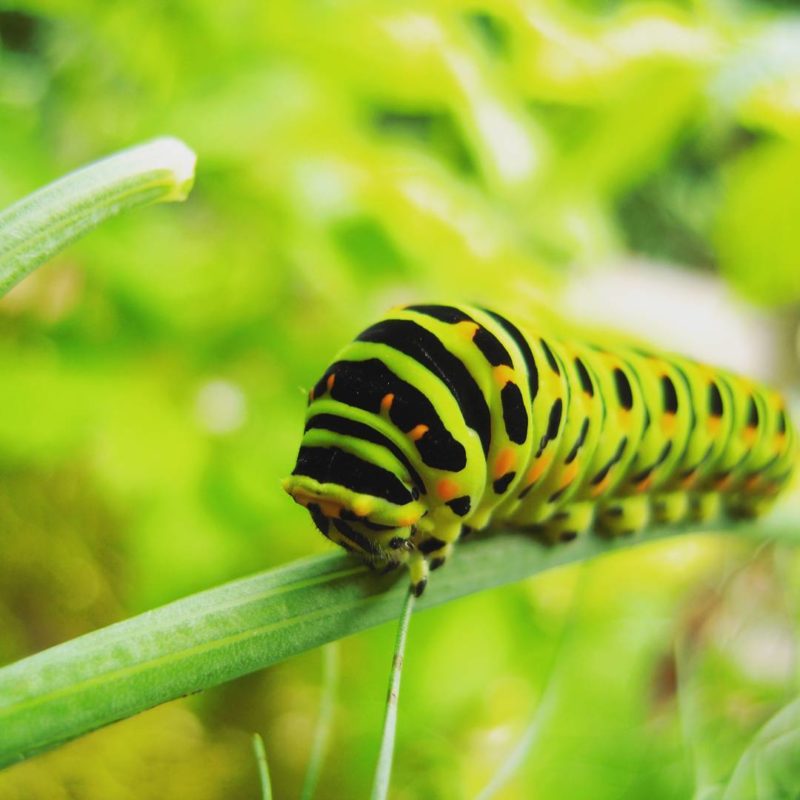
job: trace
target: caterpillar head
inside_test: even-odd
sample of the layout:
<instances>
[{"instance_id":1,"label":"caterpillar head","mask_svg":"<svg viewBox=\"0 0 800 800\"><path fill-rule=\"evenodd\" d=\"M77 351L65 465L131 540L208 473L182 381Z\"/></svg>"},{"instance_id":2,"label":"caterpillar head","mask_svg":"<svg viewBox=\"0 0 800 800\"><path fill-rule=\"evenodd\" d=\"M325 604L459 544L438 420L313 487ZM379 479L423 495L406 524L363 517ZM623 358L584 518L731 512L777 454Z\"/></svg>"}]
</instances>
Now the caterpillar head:
<instances>
[{"instance_id":1,"label":"caterpillar head","mask_svg":"<svg viewBox=\"0 0 800 800\"><path fill-rule=\"evenodd\" d=\"M390 566L406 562L413 547L411 540L417 523L425 513L425 507L419 500L419 490L410 482L399 462L394 469L387 469L386 458L370 460L365 452L357 455L332 444L328 446L307 444L304 438L292 475L283 482L283 487L294 500L308 509L315 525L325 536L350 552L354 552L373 566Z\"/></svg>"}]
</instances>

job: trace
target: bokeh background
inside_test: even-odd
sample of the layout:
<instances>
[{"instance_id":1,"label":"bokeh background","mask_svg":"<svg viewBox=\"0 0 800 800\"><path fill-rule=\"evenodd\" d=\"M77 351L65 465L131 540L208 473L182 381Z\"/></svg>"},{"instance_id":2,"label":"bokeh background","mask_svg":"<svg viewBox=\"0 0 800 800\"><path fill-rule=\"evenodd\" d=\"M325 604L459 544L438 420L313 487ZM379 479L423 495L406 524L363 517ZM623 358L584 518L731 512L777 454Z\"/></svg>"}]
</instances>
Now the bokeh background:
<instances>
[{"instance_id":1,"label":"bokeh background","mask_svg":"<svg viewBox=\"0 0 800 800\"><path fill-rule=\"evenodd\" d=\"M25 281L0 303L0 664L222 581L327 549L308 517L279 490L299 445L304 395L338 348L391 304L414 299L473 300L530 316L542 304L591 326L617 325L647 339L740 369L796 392L800 256L800 19L792 2L557 0L387 2L154 0L22 0L0 3L0 206L88 160L164 132L181 136L200 156L196 186L186 205L146 209L108 223ZM500 798L720 798L741 756L765 721L796 697L800 563L792 550L710 536L664 544L554 573L427 612L413 620L401 704L393 798L472 798L491 779L534 719L535 745ZM277 798L297 797L307 763L321 694L322 654L314 651L258 675L155 709L0 774L0 799L257 798L259 790L249 735L264 734ZM389 626L343 641L332 744L318 798L366 797L376 755L394 630ZM800 734L789 732L778 773L798 758ZM771 761L762 798L781 798Z\"/></svg>"}]
</instances>

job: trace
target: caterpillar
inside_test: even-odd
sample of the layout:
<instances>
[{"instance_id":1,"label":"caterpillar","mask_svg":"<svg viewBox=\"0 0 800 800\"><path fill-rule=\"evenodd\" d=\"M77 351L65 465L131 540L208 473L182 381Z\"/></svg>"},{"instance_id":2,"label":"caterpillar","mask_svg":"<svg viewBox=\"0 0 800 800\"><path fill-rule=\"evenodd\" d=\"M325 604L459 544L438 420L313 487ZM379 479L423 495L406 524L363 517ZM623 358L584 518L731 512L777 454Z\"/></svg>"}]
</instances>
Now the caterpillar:
<instances>
[{"instance_id":1,"label":"caterpillar","mask_svg":"<svg viewBox=\"0 0 800 800\"><path fill-rule=\"evenodd\" d=\"M428 582L428 574L448 561L459 538L497 522L531 532L555 544L590 533L610 536L631 535L653 523L751 518L766 511L789 479L796 459L796 436L780 394L751 380L680 357L631 346L602 347L591 342L548 335L491 310L472 306L428 304L396 308L345 347L309 393L305 427L295 467L283 486L295 501L305 506L322 534L375 567L409 567L412 591L419 597Z\"/></svg>"}]
</instances>

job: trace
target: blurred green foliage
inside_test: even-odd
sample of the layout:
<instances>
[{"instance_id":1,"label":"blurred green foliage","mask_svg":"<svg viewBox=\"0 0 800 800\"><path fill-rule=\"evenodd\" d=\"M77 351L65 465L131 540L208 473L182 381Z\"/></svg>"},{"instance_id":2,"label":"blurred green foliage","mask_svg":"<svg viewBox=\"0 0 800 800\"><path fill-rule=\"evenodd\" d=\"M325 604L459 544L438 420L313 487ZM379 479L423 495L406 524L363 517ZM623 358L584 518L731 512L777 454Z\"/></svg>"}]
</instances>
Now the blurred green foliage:
<instances>
[{"instance_id":1,"label":"blurred green foliage","mask_svg":"<svg viewBox=\"0 0 800 800\"><path fill-rule=\"evenodd\" d=\"M148 209L104 226L16 288L0 306L0 662L12 659L198 589L326 547L307 519L278 489L291 465L305 413L303 394L339 346L388 305L413 297L474 298L503 307L556 296L565 281L626 250L717 271L752 301L790 306L800 300L800 21L789 4L700 0L646 3L607 0L391 3L374 0L253 3L22 0L0 3L0 206L94 157L167 131L184 139L199 153L198 183L185 207ZM800 566L795 556L706 539L660 546L470 599L413 619L404 678L394 798L472 798L494 773L538 708L543 731L505 798L666 798L717 797L758 728L795 693ZM298 793L309 754L321 689L318 653L127 721L0 775L2 798L258 797L258 779L248 735L263 732L277 798ZM377 750L393 631L382 629L345 641L331 757L324 768L318 797L364 797ZM736 774L746 788L752 753Z\"/></svg>"}]
</instances>

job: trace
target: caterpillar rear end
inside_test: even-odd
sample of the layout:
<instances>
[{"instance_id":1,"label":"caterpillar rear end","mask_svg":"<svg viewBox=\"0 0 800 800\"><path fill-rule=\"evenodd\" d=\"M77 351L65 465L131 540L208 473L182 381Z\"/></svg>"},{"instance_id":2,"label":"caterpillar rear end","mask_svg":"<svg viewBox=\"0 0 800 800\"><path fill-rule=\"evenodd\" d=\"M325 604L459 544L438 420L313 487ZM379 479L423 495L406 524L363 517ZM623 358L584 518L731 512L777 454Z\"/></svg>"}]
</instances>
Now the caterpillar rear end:
<instances>
[{"instance_id":1,"label":"caterpillar rear end","mask_svg":"<svg viewBox=\"0 0 800 800\"><path fill-rule=\"evenodd\" d=\"M766 511L788 482L797 459L797 439L780 394L753 381L676 356L626 346L606 347L529 328L491 310L463 305L416 305L394 310L347 345L310 392L305 427L296 466L283 485L288 493L308 509L316 526L328 538L377 567L409 566L414 593L424 591L429 571L445 564L460 537L493 524L516 527L558 543L591 533L609 536L630 535L650 525L758 516Z\"/></svg>"}]
</instances>

